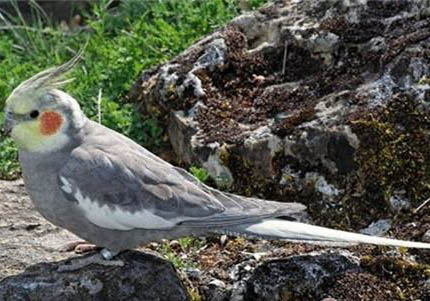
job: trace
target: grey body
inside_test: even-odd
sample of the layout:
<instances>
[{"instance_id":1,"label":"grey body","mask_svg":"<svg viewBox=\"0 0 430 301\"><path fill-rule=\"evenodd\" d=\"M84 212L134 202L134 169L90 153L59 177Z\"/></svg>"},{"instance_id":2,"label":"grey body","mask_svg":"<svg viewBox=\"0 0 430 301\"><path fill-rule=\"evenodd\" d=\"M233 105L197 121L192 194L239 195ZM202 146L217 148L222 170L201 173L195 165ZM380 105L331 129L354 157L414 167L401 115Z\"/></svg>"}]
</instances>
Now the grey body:
<instances>
[{"instance_id":1,"label":"grey body","mask_svg":"<svg viewBox=\"0 0 430 301\"><path fill-rule=\"evenodd\" d=\"M192 221L189 226L180 224L167 229L148 229L114 230L97 226L86 218L85 214L75 201L67 197L59 184L59 176L63 173L73 153L82 148L87 148L104 150L121 156L126 161L128 154L137 152L142 154L142 161L137 163L134 155L132 167L139 170L152 167L145 158L151 157L165 167L166 177L168 172L175 173L176 181L186 185L195 185L210 192L209 196L213 198L213 193L229 196L201 184L185 171L171 165L152 154L126 137L92 121L87 120L83 128L75 134L74 144L68 145L59 151L49 154L20 151L19 158L22 168L26 188L37 210L49 221L74 233L80 237L99 246L108 248L113 251L119 251L132 248L149 242L189 235L210 235L215 233L234 232L234 230L228 230L228 224L234 224L243 223L242 218L228 222L228 219L220 225L207 223L202 215L203 223ZM304 206L293 203L286 204L236 197L235 202L223 202L223 198L218 198L224 211L233 210L242 214L245 220L255 222L261 220L260 214L265 218L273 216L289 216L293 219L304 217ZM90 175L91 169L86 170L79 170L81 166L75 166L78 179L92 183L98 175ZM146 199L135 199L132 204L140 204L144 206L136 206L130 210L144 210L145 204L149 205ZM96 194L98 189L103 190L107 188L97 185L93 185L92 189ZM138 191L131 194L146 196L144 191ZM126 184L121 187L114 187L114 189L127 190ZM103 184L108 187L114 183L107 181ZM196 207L197 211L206 212ZM187 191L183 191L186 198ZM90 166L91 162L85 162ZM206 200L198 200L202 203ZM106 169L107 173L112 171ZM149 171L154 175L153 171Z\"/></svg>"},{"instance_id":2,"label":"grey body","mask_svg":"<svg viewBox=\"0 0 430 301\"><path fill-rule=\"evenodd\" d=\"M85 216L80 208L73 202L65 200L63 194L58 183L57 172L56 168L61 167L57 164L53 164L54 160L61 159L62 154L57 154L54 156L39 157L36 161L36 165L32 154L20 152L20 159L23 169L23 175L26 187L35 207L39 213L53 224L68 230L85 240L98 246L107 248L113 251L120 251L126 249L130 249L149 242L156 242L165 239L181 237L187 235L200 235L204 233L204 229L187 229L183 228L166 230L151 230L139 229L127 231L113 230L100 227L90 222ZM38 168L38 166L51 166L48 168Z\"/></svg>"}]
</instances>

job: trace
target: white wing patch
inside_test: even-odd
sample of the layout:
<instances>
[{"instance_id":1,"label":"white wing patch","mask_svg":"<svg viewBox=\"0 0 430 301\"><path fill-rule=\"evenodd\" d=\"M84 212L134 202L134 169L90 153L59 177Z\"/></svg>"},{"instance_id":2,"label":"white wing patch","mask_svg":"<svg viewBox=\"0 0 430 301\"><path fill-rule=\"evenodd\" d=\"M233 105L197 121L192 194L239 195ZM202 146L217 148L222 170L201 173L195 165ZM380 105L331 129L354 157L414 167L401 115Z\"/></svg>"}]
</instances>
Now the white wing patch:
<instances>
[{"instance_id":1,"label":"white wing patch","mask_svg":"<svg viewBox=\"0 0 430 301\"><path fill-rule=\"evenodd\" d=\"M73 196L78 203L78 207L83 211L87 219L97 226L104 228L115 230L149 229L166 229L174 227L176 225L176 221L172 220L167 220L149 211L145 210L138 211L133 213L125 211L118 207L112 208L106 205L99 205L98 200L92 200L87 196L83 195L79 188L75 187L76 192L73 194L72 184L65 178L60 176L60 178L64 185L60 188L65 192Z\"/></svg>"},{"instance_id":2,"label":"white wing patch","mask_svg":"<svg viewBox=\"0 0 430 301\"><path fill-rule=\"evenodd\" d=\"M61 189L65 192L69 194L72 193L72 188L70 182L65 178L61 176L60 175L60 179L63 184L63 186L61 186Z\"/></svg>"}]
</instances>

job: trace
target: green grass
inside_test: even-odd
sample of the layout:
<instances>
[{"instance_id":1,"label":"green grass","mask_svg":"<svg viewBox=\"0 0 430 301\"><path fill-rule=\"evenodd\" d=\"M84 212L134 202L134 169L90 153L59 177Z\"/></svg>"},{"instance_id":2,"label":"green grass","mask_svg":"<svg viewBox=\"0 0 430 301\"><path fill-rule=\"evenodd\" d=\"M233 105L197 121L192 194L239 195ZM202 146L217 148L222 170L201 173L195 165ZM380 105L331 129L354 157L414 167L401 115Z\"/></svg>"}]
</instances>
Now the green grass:
<instances>
[{"instance_id":1,"label":"green grass","mask_svg":"<svg viewBox=\"0 0 430 301\"><path fill-rule=\"evenodd\" d=\"M97 121L97 103L99 92L101 92L102 123L109 127L129 136L144 146L150 147L158 143L162 133L155 117L143 121L134 105L122 102L133 83L144 69L166 61L185 49L199 38L215 30L240 13L238 6L239 0L153 0L129 0L122 2L121 6L112 11L107 10L108 1L100 1L86 17L86 29L77 31L66 31L58 25L42 25L42 17L30 27L20 16L14 17L10 16L0 35L0 111L3 111L4 102L14 87L32 75L50 66L61 64L68 60L89 40L82 62L71 74L76 80L66 86L65 90L79 101L86 115ZM19 175L15 146L10 140L0 136L0 178L9 179ZM249 0L250 7L256 8L268 0ZM5 115L0 114L0 123Z\"/></svg>"},{"instance_id":2,"label":"green grass","mask_svg":"<svg viewBox=\"0 0 430 301\"><path fill-rule=\"evenodd\" d=\"M198 250L204 246L205 241L195 237L187 236L189 237L183 237L178 239L179 247L173 248L171 246L171 241L166 240L162 242L158 251L159 251L162 256L171 262L177 269L181 270L191 268L195 268L198 266L191 259L184 256L186 254L194 253Z\"/></svg>"},{"instance_id":3,"label":"green grass","mask_svg":"<svg viewBox=\"0 0 430 301\"><path fill-rule=\"evenodd\" d=\"M204 168L200 168L193 166L191 168L190 166L190 171L193 176L197 178L200 182L204 183L208 180L209 176L209 172L205 169Z\"/></svg>"},{"instance_id":4,"label":"green grass","mask_svg":"<svg viewBox=\"0 0 430 301\"><path fill-rule=\"evenodd\" d=\"M11 180L17 178L19 175L19 165L17 159L17 149L10 138L0 140L0 174L2 179Z\"/></svg>"}]
</instances>

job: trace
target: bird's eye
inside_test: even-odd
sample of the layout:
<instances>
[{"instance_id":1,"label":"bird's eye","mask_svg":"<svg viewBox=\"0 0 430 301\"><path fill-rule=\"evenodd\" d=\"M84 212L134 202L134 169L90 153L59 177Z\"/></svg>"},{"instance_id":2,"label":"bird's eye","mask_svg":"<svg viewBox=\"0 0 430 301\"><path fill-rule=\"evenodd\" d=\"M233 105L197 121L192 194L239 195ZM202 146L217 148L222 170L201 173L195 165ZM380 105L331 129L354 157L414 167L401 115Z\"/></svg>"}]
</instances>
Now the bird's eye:
<instances>
[{"instance_id":1,"label":"bird's eye","mask_svg":"<svg viewBox=\"0 0 430 301\"><path fill-rule=\"evenodd\" d=\"M34 110L30 112L29 116L34 119L35 117L36 119L39 115L39 111L35 110Z\"/></svg>"}]
</instances>

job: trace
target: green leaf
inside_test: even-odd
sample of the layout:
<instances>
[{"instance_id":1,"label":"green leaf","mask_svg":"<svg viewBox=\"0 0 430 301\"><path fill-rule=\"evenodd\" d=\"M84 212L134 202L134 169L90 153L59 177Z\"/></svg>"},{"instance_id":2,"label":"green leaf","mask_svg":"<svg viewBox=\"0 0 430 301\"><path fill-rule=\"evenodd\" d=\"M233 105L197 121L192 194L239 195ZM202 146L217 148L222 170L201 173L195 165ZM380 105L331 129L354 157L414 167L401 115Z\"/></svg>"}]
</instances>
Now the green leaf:
<instances>
[{"instance_id":1,"label":"green leaf","mask_svg":"<svg viewBox=\"0 0 430 301\"><path fill-rule=\"evenodd\" d=\"M190 169L191 174L196 177L199 181L204 183L208 180L209 176L209 174L207 170L203 168L199 168L194 166L193 165Z\"/></svg>"}]
</instances>

